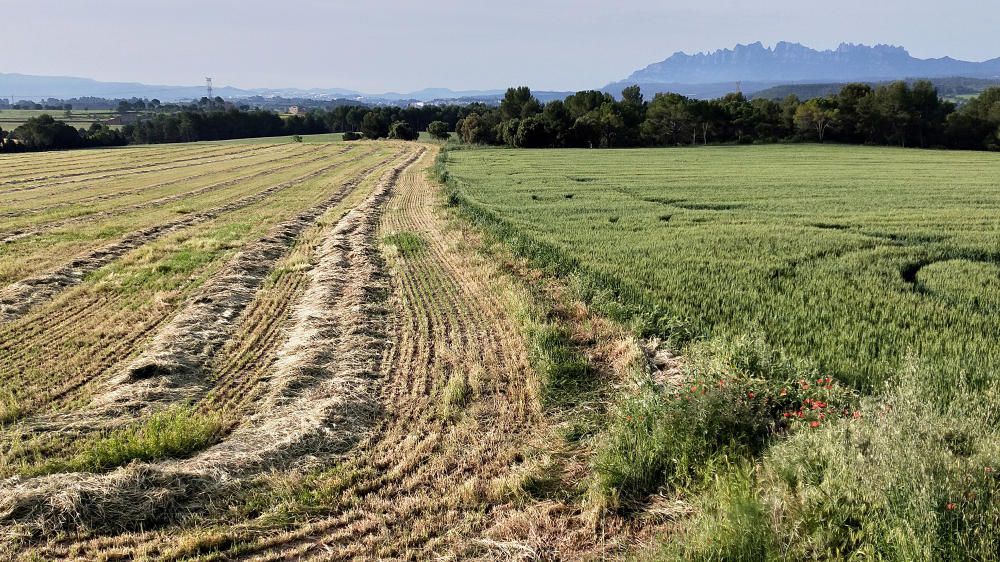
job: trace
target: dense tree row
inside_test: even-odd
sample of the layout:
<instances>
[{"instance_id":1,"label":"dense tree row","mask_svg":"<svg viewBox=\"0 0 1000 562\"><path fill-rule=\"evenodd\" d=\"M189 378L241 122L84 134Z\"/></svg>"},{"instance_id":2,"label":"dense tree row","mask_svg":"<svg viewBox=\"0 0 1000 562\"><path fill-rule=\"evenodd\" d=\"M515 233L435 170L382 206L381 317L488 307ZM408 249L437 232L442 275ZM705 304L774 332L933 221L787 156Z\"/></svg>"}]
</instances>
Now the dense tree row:
<instances>
[{"instance_id":1,"label":"dense tree row","mask_svg":"<svg viewBox=\"0 0 1000 562\"><path fill-rule=\"evenodd\" d=\"M804 101L792 95L780 102L767 99L748 99L738 92L713 100L698 100L675 94L658 94L650 101L644 100L638 85L625 89L620 100L600 91L579 92L563 100L540 104L527 88L510 88L499 107L470 113L457 124L458 135L464 142L524 147L617 147L723 143L761 143L791 141L832 141L845 143L977 149L1000 149L1000 88L992 88L959 108L941 99L932 84L922 81L910 86L902 81L873 88L864 84L850 84L834 95Z\"/></svg>"},{"instance_id":2,"label":"dense tree row","mask_svg":"<svg viewBox=\"0 0 1000 562\"><path fill-rule=\"evenodd\" d=\"M804 141L1000 150L1000 88L992 88L957 108L953 103L942 100L930 82L898 83L875 86L854 83L829 96L802 101L792 95L779 102L762 98L750 100L738 92L713 100L697 100L677 94L658 94L647 102L637 85L625 89L620 100L600 91L582 91L563 99L541 104L526 87L509 89L498 107L484 104L400 107L339 106L284 118L271 111L234 107L222 100L205 98L189 106L166 109L155 100L123 103L120 110L145 111L134 124L127 125L119 132L98 124L87 130L76 130L46 115L32 120L0 140L0 150L38 150L121 144L169 143L338 132L351 133L348 137L413 139L424 129L437 138L446 138L453 129L463 142L532 148L668 146L719 143L759 143Z\"/></svg>"},{"instance_id":3,"label":"dense tree row","mask_svg":"<svg viewBox=\"0 0 1000 562\"><path fill-rule=\"evenodd\" d=\"M114 130L104 124L94 123L87 129L76 129L48 115L43 115L29 119L8 134L0 128L0 152L12 152L111 146L120 146L128 143L128 139L122 132Z\"/></svg>"}]
</instances>

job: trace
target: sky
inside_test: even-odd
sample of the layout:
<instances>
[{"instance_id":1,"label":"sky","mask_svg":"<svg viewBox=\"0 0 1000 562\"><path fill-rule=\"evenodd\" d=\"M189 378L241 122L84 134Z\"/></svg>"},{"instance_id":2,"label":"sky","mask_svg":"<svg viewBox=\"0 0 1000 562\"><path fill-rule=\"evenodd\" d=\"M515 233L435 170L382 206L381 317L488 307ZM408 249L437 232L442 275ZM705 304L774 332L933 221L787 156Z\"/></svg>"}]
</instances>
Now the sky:
<instances>
[{"instance_id":1,"label":"sky","mask_svg":"<svg viewBox=\"0 0 1000 562\"><path fill-rule=\"evenodd\" d=\"M0 21L5 47L0 55L0 72L87 77L101 80L196 86L212 75L216 86L348 88L369 93L407 92L427 87L462 89L496 89L525 84L537 90L575 90L600 87L677 51L695 52L729 48L739 43L791 41L826 50L842 42L901 44L919 58L946 56L976 61L1000 57L1000 2L993 0L847 0L817 2L810 0L698 0L676 1L630 0L121 0L0 0Z\"/></svg>"}]
</instances>

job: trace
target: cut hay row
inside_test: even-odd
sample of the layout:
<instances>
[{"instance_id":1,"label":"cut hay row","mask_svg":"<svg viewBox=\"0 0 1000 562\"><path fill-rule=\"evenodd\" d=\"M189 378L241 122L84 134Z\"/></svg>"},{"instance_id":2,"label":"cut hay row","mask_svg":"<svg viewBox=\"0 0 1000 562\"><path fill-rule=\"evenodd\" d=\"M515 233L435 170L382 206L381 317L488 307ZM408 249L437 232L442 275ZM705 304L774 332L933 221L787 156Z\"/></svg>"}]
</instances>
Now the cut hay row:
<instances>
[{"instance_id":1,"label":"cut hay row","mask_svg":"<svg viewBox=\"0 0 1000 562\"><path fill-rule=\"evenodd\" d=\"M147 158L143 158L136 163L112 168L101 167L89 170L29 178L9 179L0 182L0 193L5 194L59 185L65 185L85 181L93 181L110 179L126 175L146 174L178 168L199 161L224 161L229 157L241 154L272 150L278 145L260 145L249 147L236 144L236 148L227 148L216 150L191 150L196 155L183 158L172 157L163 160L151 161Z\"/></svg>"},{"instance_id":2,"label":"cut hay row","mask_svg":"<svg viewBox=\"0 0 1000 562\"><path fill-rule=\"evenodd\" d=\"M223 442L187 460L148 464L136 463L105 475L63 474L31 479L13 478L0 484L0 520L5 538L51 536L66 531L110 533L153 526L208 507L219 492L263 471L286 467L303 455L339 453L357 441L372 417L373 388L384 343L380 335L385 329L382 303L385 281L374 240L381 206L403 169L415 162L417 154L386 173L370 197L340 220L322 246L308 287L293 313L294 326L262 401L267 406Z\"/></svg>"},{"instance_id":3,"label":"cut hay row","mask_svg":"<svg viewBox=\"0 0 1000 562\"><path fill-rule=\"evenodd\" d=\"M36 236L49 231L71 225L124 215L129 213L166 205L223 189L286 171L290 169L319 162L340 156L350 151L350 147L332 155L325 154L306 160L294 160L288 164L269 168L241 176L232 177L187 191L140 202L130 205L104 210L95 210L91 213L74 215L68 218L54 220L50 222L33 222L30 227L2 233L4 238L0 239L0 244L9 244L31 236ZM310 154L321 151L322 147L318 150L310 151Z\"/></svg>"},{"instance_id":4,"label":"cut hay row","mask_svg":"<svg viewBox=\"0 0 1000 562\"><path fill-rule=\"evenodd\" d=\"M202 287L190 303L161 330L143 353L108 381L103 392L98 393L93 405L101 417L114 419L164 405L192 401L207 394L211 380L207 373L210 361L240 325L242 314L278 261L316 219L345 198L364 178L391 161L390 157L361 172L342 184L330 197L271 229L265 237L244 247L217 275Z\"/></svg>"},{"instance_id":5,"label":"cut hay row","mask_svg":"<svg viewBox=\"0 0 1000 562\"><path fill-rule=\"evenodd\" d=\"M257 560L324 559L593 559L613 557L629 547L632 535L596 524L571 503L530 499L520 487L532 468L521 459L547 435L521 336L503 291L497 291L498 268L462 246L465 237L450 231L434 212L436 192L421 176L407 174L386 213L382 231L392 240L408 232L424 242L391 258L400 312L392 352L383 363L386 380L381 399L389 415L347 461L310 486L334 486L332 516L289 532L269 535L263 530L245 537L221 535L239 545L230 552L202 555L205 560L243 558Z\"/></svg>"},{"instance_id":6,"label":"cut hay row","mask_svg":"<svg viewBox=\"0 0 1000 562\"><path fill-rule=\"evenodd\" d=\"M71 292L50 306L44 307L22 321L12 322L1 330L11 337L0 337L0 378L4 383L0 388L17 388L24 397L23 411L28 413L57 399L60 409L87 396L79 396L76 390L142 348L141 341L184 302L184 294L175 290L164 297L158 292L145 296L138 294L123 303L120 298L109 300L104 291L93 291L92 283ZM190 286L197 278L184 281L183 286ZM67 312L63 312L62 302L66 304Z\"/></svg>"},{"instance_id":7,"label":"cut hay row","mask_svg":"<svg viewBox=\"0 0 1000 562\"><path fill-rule=\"evenodd\" d=\"M103 165L109 162L123 163L136 161L147 156L171 155L175 156L195 152L206 146L187 143L168 144L87 149L79 149L60 151L34 152L0 155L0 172L6 177L16 175L39 174L73 167L75 165L89 163L98 163Z\"/></svg>"},{"instance_id":8,"label":"cut hay row","mask_svg":"<svg viewBox=\"0 0 1000 562\"><path fill-rule=\"evenodd\" d=\"M274 560L329 556L340 559L424 559L459 553L480 555L492 516L484 516L490 505L481 497L493 486L509 477L539 421L538 406L528 382L530 369L518 329L495 286L496 268L456 248L460 242L456 233L447 233L444 221L435 214L436 189L423 178L426 162L407 171L387 209L380 232L385 235L411 234L422 240L413 250L388 252L393 275L396 329L383 363L380 399L386 418L332 475L343 475L329 516L289 532L268 534L265 538L233 537L241 557ZM573 529L566 541L579 540L583 532ZM579 527L581 522L562 523ZM231 557L223 551L219 559Z\"/></svg>"},{"instance_id":9,"label":"cut hay row","mask_svg":"<svg viewBox=\"0 0 1000 562\"><path fill-rule=\"evenodd\" d=\"M378 180L375 171L385 165L386 161L364 171L350 180L344 197L297 240L294 248L278 265L280 271L274 284L259 292L253 302L248 306L238 332L233 334L219 354L214 359L210 371L214 374L213 389L197 404L198 411L205 413L223 411L233 423L255 409L250 406L261 392L257 382L270 372L290 310L308 283L308 273L326 229L324 219L335 220L334 213L342 214L367 197L367 191L360 186L368 179ZM393 157L400 158L403 152Z\"/></svg>"},{"instance_id":10,"label":"cut hay row","mask_svg":"<svg viewBox=\"0 0 1000 562\"><path fill-rule=\"evenodd\" d=\"M0 172L5 178L20 179L69 170L78 170L83 166L112 166L119 167L124 164L141 162L142 158L169 155L176 156L195 152L192 145L157 145L155 146L139 146L106 148L90 150L79 150L33 152L4 155L0 155Z\"/></svg>"},{"instance_id":11,"label":"cut hay row","mask_svg":"<svg viewBox=\"0 0 1000 562\"><path fill-rule=\"evenodd\" d=\"M37 303L48 300L66 288L80 283L86 275L102 267L127 252L168 234L213 219L219 215L250 206L294 185L322 175L346 163L337 162L292 179L266 188L253 194L211 209L191 214L179 219L133 232L115 242L76 258L69 263L46 273L19 281L0 290L0 323L8 322L21 316Z\"/></svg>"},{"instance_id":12,"label":"cut hay row","mask_svg":"<svg viewBox=\"0 0 1000 562\"><path fill-rule=\"evenodd\" d=\"M12 209L0 213L0 218L10 218L28 215L35 215L52 211L59 208L109 200L137 194L180 183L195 181L211 175L227 173L282 161L298 152L299 146L289 144L289 149L265 154L265 159L258 159L262 155L255 153L233 158L227 162L236 162L237 166L220 168L208 163L192 166L192 168L212 167L195 173L152 183L144 183L136 187L124 189L109 182L100 182L96 184L80 186L68 189L60 189L55 193L34 193L29 196L9 201L4 204ZM29 207L16 207L41 199L45 204ZM321 144L307 152L315 152L323 149ZM87 195L78 197L80 191L86 191ZM239 162L248 159L254 159L248 163Z\"/></svg>"}]
</instances>

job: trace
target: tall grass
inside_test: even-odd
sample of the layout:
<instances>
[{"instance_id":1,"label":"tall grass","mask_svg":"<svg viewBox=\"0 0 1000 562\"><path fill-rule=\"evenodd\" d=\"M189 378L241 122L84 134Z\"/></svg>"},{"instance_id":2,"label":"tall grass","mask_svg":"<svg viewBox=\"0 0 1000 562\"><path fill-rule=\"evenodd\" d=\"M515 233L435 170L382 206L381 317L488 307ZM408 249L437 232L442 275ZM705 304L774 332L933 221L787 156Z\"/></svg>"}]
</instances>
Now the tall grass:
<instances>
[{"instance_id":1,"label":"tall grass","mask_svg":"<svg viewBox=\"0 0 1000 562\"><path fill-rule=\"evenodd\" d=\"M115 430L105 435L90 439L77 446L78 453L67 459L50 459L40 465L27 467L23 472L33 475L50 473L79 471L88 472L102 472L137 461L150 461L186 457L219 441L223 437L224 425L219 414L198 414L187 408L175 407L152 415L140 424Z\"/></svg>"},{"instance_id":2,"label":"tall grass","mask_svg":"<svg viewBox=\"0 0 1000 562\"><path fill-rule=\"evenodd\" d=\"M761 333L765 340L862 389L873 390L898 370L911 352L949 377L965 376L982 382L993 377L1000 362L1000 322L995 310L1000 254L996 246L996 207L1000 206L1000 160L989 154L902 151L867 147L716 147L704 150L555 151L451 150L443 167L453 203L472 222L493 232L513 250L555 274L580 277L584 291L609 315L649 332L683 341L695 337Z\"/></svg>"}]
</instances>

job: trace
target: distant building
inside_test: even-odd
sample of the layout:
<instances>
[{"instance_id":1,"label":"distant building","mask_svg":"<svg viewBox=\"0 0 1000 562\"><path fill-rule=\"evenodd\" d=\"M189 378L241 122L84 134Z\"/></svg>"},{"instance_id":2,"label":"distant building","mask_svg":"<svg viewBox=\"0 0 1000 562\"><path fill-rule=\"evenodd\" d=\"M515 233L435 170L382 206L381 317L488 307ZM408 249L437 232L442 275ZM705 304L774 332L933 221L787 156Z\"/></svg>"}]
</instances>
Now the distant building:
<instances>
[{"instance_id":1,"label":"distant building","mask_svg":"<svg viewBox=\"0 0 1000 562\"><path fill-rule=\"evenodd\" d=\"M139 115L134 113L123 113L108 119L104 123L109 126L116 125L120 126L123 125L133 124L138 121Z\"/></svg>"},{"instance_id":2,"label":"distant building","mask_svg":"<svg viewBox=\"0 0 1000 562\"><path fill-rule=\"evenodd\" d=\"M303 109L296 105L288 107L288 114L293 115L299 115L303 113L304 113Z\"/></svg>"}]
</instances>

